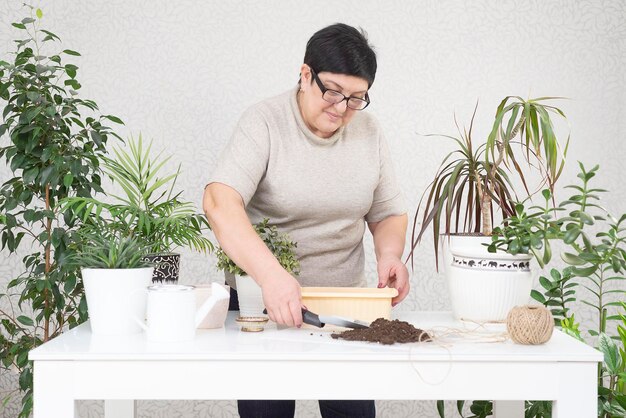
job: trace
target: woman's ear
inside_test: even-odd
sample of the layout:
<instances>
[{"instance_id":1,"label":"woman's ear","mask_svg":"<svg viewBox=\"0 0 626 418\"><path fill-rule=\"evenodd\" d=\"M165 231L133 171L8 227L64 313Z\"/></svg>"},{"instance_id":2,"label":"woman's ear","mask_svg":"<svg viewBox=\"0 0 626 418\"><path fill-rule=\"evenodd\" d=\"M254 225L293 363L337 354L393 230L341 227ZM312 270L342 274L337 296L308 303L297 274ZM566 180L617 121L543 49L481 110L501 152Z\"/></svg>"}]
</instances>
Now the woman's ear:
<instances>
[{"instance_id":1,"label":"woman's ear","mask_svg":"<svg viewBox=\"0 0 626 418\"><path fill-rule=\"evenodd\" d=\"M300 69L300 83L301 89L306 86L311 84L312 78L311 70L309 66L306 64L302 64L301 68Z\"/></svg>"}]
</instances>

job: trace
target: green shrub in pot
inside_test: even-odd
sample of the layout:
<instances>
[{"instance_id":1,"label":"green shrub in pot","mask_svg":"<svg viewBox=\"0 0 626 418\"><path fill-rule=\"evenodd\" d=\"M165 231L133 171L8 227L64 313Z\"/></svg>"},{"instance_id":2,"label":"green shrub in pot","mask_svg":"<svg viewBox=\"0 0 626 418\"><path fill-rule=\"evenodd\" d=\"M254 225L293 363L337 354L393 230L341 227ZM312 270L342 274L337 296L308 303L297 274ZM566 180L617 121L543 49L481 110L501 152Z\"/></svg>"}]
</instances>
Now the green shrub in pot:
<instances>
[{"instance_id":1,"label":"green shrub in pot","mask_svg":"<svg viewBox=\"0 0 626 418\"><path fill-rule=\"evenodd\" d=\"M260 223L252 225L256 232L277 259L282 267L291 274L295 276L299 275L300 269L300 265L295 253L295 249L298 243L291 241L288 235L279 233L277 226L269 224L269 218L264 218ZM235 275L247 275L247 273L234 263L222 249L218 248L216 251L218 269Z\"/></svg>"},{"instance_id":2,"label":"green shrub in pot","mask_svg":"<svg viewBox=\"0 0 626 418\"><path fill-rule=\"evenodd\" d=\"M264 307L262 299L261 289L251 277L231 260L225 252L219 247L216 252L217 258L217 268L235 276L236 286L238 292L239 304L241 316L247 316L251 317L262 316ZM300 269L300 264L296 256L295 249L298 245L290 239L287 234L281 234L275 225L269 225L269 218L265 218L260 223L253 225L256 232L279 262L286 271L295 276L299 275Z\"/></svg>"},{"instance_id":3,"label":"green shrub in pot","mask_svg":"<svg viewBox=\"0 0 626 418\"><path fill-rule=\"evenodd\" d=\"M105 335L118 336L138 333L143 330L138 323L145 315L147 295L146 289L152 281L153 267L145 258L150 246L136 236L123 235L116 231L109 229L110 225L100 223L95 226L85 226L73 235L75 252L70 262L80 266L86 297L91 329L94 335Z\"/></svg>"},{"instance_id":4,"label":"green shrub in pot","mask_svg":"<svg viewBox=\"0 0 626 418\"><path fill-rule=\"evenodd\" d=\"M32 363L27 360L29 351L86 320L87 314L83 289L78 270L68 265L70 235L81 225L60 212L59 199L76 196L87 197L101 190L101 163L109 139L117 136L108 125L122 123L118 117L100 113L97 103L83 97L77 63L81 54L64 46L56 34L42 28L43 12L26 4L30 16L12 24L15 35L14 50L0 58L0 104L3 112L0 127L0 164L7 166L11 173L0 185L0 247L12 257L21 254L22 268L0 293L6 312L0 309L0 341L1 375L20 374L16 384L3 399L4 404L12 397L20 395L22 406L18 417L28 417L32 410Z\"/></svg>"}]
</instances>

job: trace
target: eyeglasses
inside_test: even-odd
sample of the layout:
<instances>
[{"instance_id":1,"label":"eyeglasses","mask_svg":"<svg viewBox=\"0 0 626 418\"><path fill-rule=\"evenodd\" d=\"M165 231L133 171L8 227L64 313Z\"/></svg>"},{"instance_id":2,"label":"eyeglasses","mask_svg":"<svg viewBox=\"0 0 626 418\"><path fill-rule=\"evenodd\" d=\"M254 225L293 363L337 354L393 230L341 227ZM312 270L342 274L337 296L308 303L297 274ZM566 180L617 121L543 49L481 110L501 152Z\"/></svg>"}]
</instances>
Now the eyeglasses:
<instances>
[{"instance_id":1,"label":"eyeglasses","mask_svg":"<svg viewBox=\"0 0 626 418\"><path fill-rule=\"evenodd\" d=\"M347 101L347 107L354 110L363 110L370 104L370 100L368 94L366 93L364 98L355 97L351 96L347 97L340 92L335 90L329 89L325 87L313 69L309 67L315 81L322 93L322 98L326 101L335 104L341 103L343 101Z\"/></svg>"}]
</instances>

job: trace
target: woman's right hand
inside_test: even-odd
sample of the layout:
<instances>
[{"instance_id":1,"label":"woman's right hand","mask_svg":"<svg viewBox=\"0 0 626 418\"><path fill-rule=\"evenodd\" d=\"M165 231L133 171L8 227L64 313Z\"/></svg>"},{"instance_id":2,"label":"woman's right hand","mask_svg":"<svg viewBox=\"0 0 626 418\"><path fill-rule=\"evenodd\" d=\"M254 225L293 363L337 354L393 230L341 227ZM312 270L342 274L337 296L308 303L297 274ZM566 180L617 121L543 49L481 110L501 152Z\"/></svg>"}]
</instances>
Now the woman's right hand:
<instances>
[{"instance_id":1,"label":"woman's right hand","mask_svg":"<svg viewBox=\"0 0 626 418\"><path fill-rule=\"evenodd\" d=\"M262 290L263 300L269 316L272 321L292 327L294 326L299 327L302 325L302 316L301 287L298 281L285 270L282 268L274 274L266 276L260 285Z\"/></svg>"},{"instance_id":2,"label":"woman's right hand","mask_svg":"<svg viewBox=\"0 0 626 418\"><path fill-rule=\"evenodd\" d=\"M231 187L220 183L211 183L206 187L203 202L203 208L213 231L221 247L235 263L256 280L261 287L264 301L270 319L280 324L299 327L302 323L301 306L301 289L298 281L283 268L255 231L246 213L241 195Z\"/></svg>"}]
</instances>

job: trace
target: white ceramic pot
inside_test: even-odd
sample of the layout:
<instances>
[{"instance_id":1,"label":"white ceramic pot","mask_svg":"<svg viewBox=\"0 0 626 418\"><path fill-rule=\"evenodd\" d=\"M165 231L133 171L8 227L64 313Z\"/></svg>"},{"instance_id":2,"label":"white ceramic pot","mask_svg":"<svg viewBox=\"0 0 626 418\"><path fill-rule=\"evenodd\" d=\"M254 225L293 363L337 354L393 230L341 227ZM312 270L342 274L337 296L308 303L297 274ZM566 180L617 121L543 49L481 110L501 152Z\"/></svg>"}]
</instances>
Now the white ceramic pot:
<instances>
[{"instance_id":1,"label":"white ceramic pot","mask_svg":"<svg viewBox=\"0 0 626 418\"><path fill-rule=\"evenodd\" d=\"M260 286L256 283L252 277L248 276L241 276L237 275L235 278L239 304L240 314L241 317L255 317L264 316L263 311L265 308L263 300L262 293Z\"/></svg>"},{"instance_id":2,"label":"white ceramic pot","mask_svg":"<svg viewBox=\"0 0 626 418\"><path fill-rule=\"evenodd\" d=\"M510 309L517 305L524 305L529 302L533 279L530 264L532 256L528 255L518 255L514 256L506 253L489 253L483 243L491 242L489 237L452 236L449 242L444 243L444 259L453 312L456 318L479 322L504 322Z\"/></svg>"},{"instance_id":3,"label":"white ceramic pot","mask_svg":"<svg viewBox=\"0 0 626 418\"><path fill-rule=\"evenodd\" d=\"M134 318L139 317L144 319L146 310L146 287L151 284L153 271L152 267L132 269L97 269L85 268L81 270L85 290L92 333L96 335L128 335L139 333L143 330Z\"/></svg>"}]
</instances>

